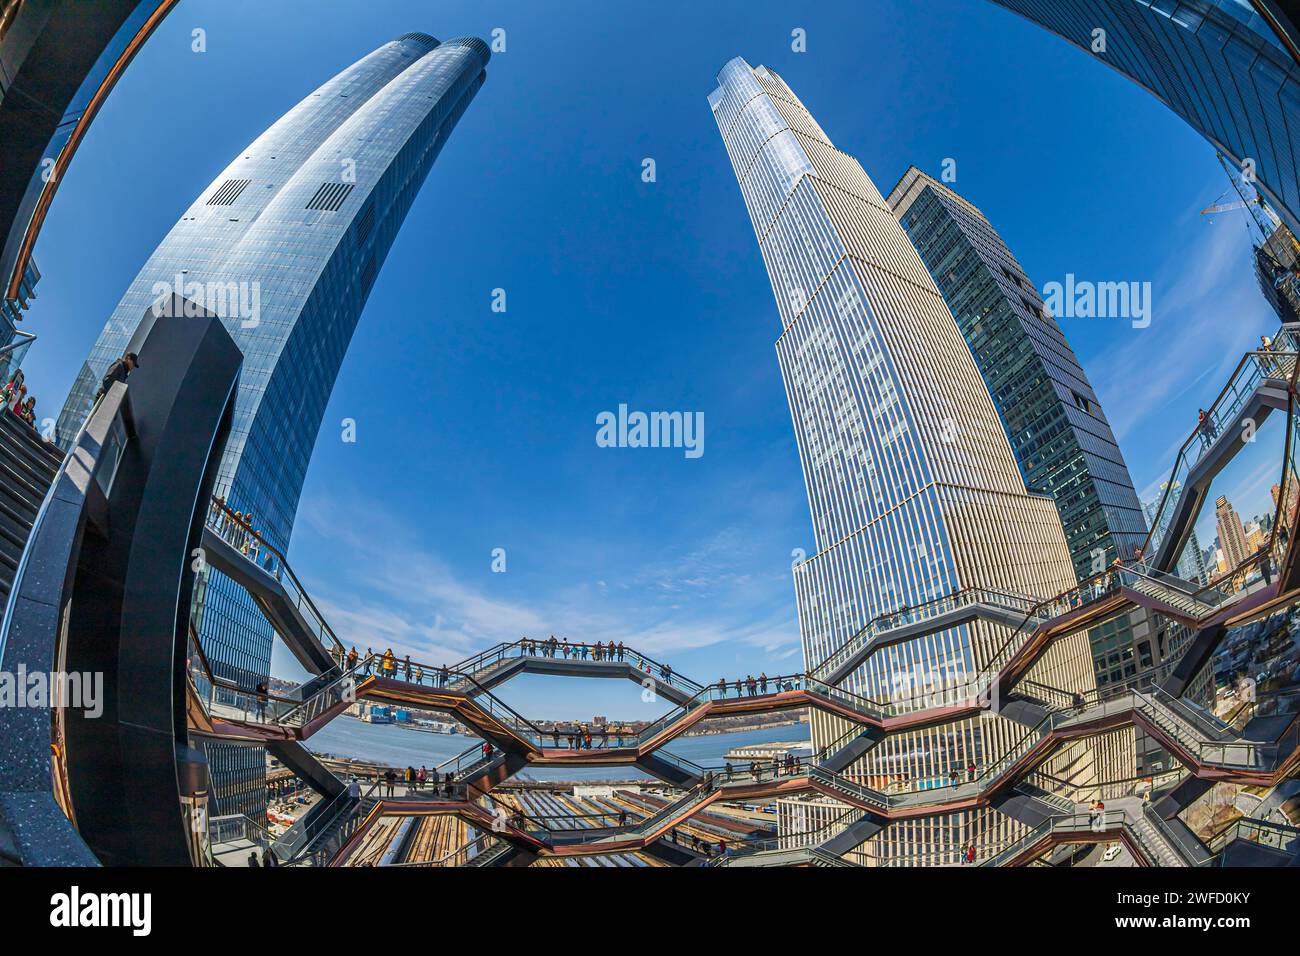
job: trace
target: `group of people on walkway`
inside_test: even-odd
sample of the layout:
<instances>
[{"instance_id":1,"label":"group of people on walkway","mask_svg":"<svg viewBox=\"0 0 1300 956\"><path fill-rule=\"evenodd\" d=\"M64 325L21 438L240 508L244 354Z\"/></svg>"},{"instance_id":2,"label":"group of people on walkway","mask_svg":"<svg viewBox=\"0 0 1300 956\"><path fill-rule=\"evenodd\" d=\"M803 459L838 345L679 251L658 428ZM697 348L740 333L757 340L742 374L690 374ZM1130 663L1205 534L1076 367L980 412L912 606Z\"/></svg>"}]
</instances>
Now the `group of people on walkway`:
<instances>
[{"instance_id":1,"label":"group of people on walkway","mask_svg":"<svg viewBox=\"0 0 1300 956\"><path fill-rule=\"evenodd\" d=\"M422 685L427 675L430 686L446 687L453 671L446 665L439 667L427 666L412 662L409 654L399 659L390 647L381 655L377 655L369 646L363 657L353 645L342 658L341 665L346 671L354 671L360 666L362 674L402 680ZM340 653L340 649L335 649L334 654Z\"/></svg>"},{"instance_id":2,"label":"group of people on walkway","mask_svg":"<svg viewBox=\"0 0 1300 956\"><path fill-rule=\"evenodd\" d=\"M518 643L521 653L528 656L582 660L608 661L612 662L625 660L625 647L623 642L598 642L594 644L578 643L571 643L566 640L560 641L553 635L541 641L524 638Z\"/></svg>"},{"instance_id":3,"label":"group of people on walkway","mask_svg":"<svg viewBox=\"0 0 1300 956\"><path fill-rule=\"evenodd\" d=\"M747 770L749 776L756 782L762 782L765 773L770 773L772 778L784 776L798 776L803 766L803 761L792 753L788 753L783 756L773 758L770 762L753 760L749 764ZM736 777L737 771L732 762L726 761L722 773L724 782L730 782ZM713 781L713 772L709 771L706 776L706 789L711 789ZM742 766L741 774L747 769Z\"/></svg>"},{"instance_id":4,"label":"group of people on walkway","mask_svg":"<svg viewBox=\"0 0 1300 956\"><path fill-rule=\"evenodd\" d=\"M263 532L255 528L253 511L241 512L229 508L224 496L217 496L211 506L212 516L210 523L214 531L256 565L279 579L279 565L274 551L268 548L263 555Z\"/></svg>"},{"instance_id":5,"label":"group of people on walkway","mask_svg":"<svg viewBox=\"0 0 1300 956\"><path fill-rule=\"evenodd\" d=\"M450 798L454 791L454 773L449 770L441 778L436 768L431 770L422 764L418 769L409 765L400 775L408 794L418 793L426 791L432 796L437 796L440 787L445 798ZM394 797L400 771L390 767L376 777L376 782L382 782L385 797Z\"/></svg>"},{"instance_id":6,"label":"group of people on walkway","mask_svg":"<svg viewBox=\"0 0 1300 956\"><path fill-rule=\"evenodd\" d=\"M787 675L770 678L763 672L757 678L752 675L730 682L725 678L720 679L715 685L722 697L726 697L730 688L734 689L736 697L748 696L752 697L792 690L805 679L805 675Z\"/></svg>"},{"instance_id":7,"label":"group of people on walkway","mask_svg":"<svg viewBox=\"0 0 1300 956\"><path fill-rule=\"evenodd\" d=\"M616 748L623 746L625 737L637 737L631 731L618 728L612 729L605 725L597 725L594 730L585 724L578 724L566 729L556 726L552 730L550 735L555 749L585 750L602 749L612 746Z\"/></svg>"},{"instance_id":8,"label":"group of people on walkway","mask_svg":"<svg viewBox=\"0 0 1300 956\"><path fill-rule=\"evenodd\" d=\"M715 844L703 838L697 833L691 833L688 839L683 839L677 828L673 827L668 834L669 841L680 846L689 846L697 853L705 857L722 856L727 855L727 842L725 838L719 839Z\"/></svg>"},{"instance_id":9,"label":"group of people on walkway","mask_svg":"<svg viewBox=\"0 0 1300 956\"><path fill-rule=\"evenodd\" d=\"M19 368L6 384L2 391L4 405L8 412L34 429L36 428L34 411L36 403L35 397L27 394L27 388L23 371Z\"/></svg>"},{"instance_id":10,"label":"group of people on walkway","mask_svg":"<svg viewBox=\"0 0 1300 956\"><path fill-rule=\"evenodd\" d=\"M1077 587L1057 597L1047 608L1052 617L1060 616L1091 602L1112 593L1124 584L1126 573L1137 575L1145 575L1150 573L1142 548L1136 548L1132 557L1127 561L1117 556L1104 572L1086 580Z\"/></svg>"}]
</instances>

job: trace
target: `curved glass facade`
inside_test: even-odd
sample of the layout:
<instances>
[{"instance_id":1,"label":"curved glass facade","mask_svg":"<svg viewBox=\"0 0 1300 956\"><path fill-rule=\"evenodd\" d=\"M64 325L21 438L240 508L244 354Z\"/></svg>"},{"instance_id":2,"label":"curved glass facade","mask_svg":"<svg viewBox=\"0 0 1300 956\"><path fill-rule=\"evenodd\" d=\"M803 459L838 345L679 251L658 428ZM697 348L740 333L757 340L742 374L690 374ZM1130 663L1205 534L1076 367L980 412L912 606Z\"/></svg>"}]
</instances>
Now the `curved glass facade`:
<instances>
[{"instance_id":1,"label":"curved glass facade","mask_svg":"<svg viewBox=\"0 0 1300 956\"><path fill-rule=\"evenodd\" d=\"M221 316L245 355L230 438L220 468L217 489L237 511L253 513L253 522L279 550L287 549L306 469L337 373L375 278L418 191L452 129L484 81L490 49L476 37L443 41L415 32L386 43L315 90L240 153L184 213L141 270L111 316L84 365L57 423L60 442L72 439L88 411L103 373L126 349L145 312L162 295L175 290ZM273 636L265 620L243 590L213 571L207 585L201 631L203 647L217 674L251 688L268 674Z\"/></svg>"},{"instance_id":2,"label":"curved glass facade","mask_svg":"<svg viewBox=\"0 0 1300 956\"><path fill-rule=\"evenodd\" d=\"M1050 30L1147 89L1241 167L1244 159L1253 159L1259 188L1296 233L1300 228L1300 68L1277 33L1248 0L992 0L998 4ZM1105 30L1106 52L1092 52L1095 30Z\"/></svg>"},{"instance_id":3,"label":"curved glass facade","mask_svg":"<svg viewBox=\"0 0 1300 956\"><path fill-rule=\"evenodd\" d=\"M877 616L977 586L1045 598L1073 586L1076 577L1053 501L1027 493L1001 423L973 358L937 287L888 205L856 160L838 150L780 76L737 58L727 63L709 100L751 217L776 300L781 327L776 347L794 423L816 538L816 553L794 571L805 666L814 668ZM982 667L1010 634L1003 626L979 620L889 647L871 656L841 683L847 690L881 701L912 698L933 688L957 687ZM850 771L872 781L937 779L996 758L1024 731L999 716L886 738ZM879 840L913 853L918 843L945 842L953 832L986 846L1012 823L985 810L926 824L889 827ZM1084 690L1095 686L1085 634L1065 638L1036 665L1036 678L1057 687ZM850 727L843 721L813 713L813 748L828 746ZM1092 760L1075 760L1070 771L1080 779L1093 775Z\"/></svg>"}]
</instances>

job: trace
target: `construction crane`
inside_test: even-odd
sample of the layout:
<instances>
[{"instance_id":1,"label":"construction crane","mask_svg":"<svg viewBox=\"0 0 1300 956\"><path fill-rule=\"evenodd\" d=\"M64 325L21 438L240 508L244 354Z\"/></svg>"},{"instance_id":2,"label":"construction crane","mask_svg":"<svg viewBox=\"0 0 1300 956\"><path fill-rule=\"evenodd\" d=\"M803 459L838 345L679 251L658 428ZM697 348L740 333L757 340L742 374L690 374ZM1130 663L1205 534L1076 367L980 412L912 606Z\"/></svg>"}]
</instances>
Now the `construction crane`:
<instances>
[{"instance_id":1,"label":"construction crane","mask_svg":"<svg viewBox=\"0 0 1300 956\"><path fill-rule=\"evenodd\" d=\"M1259 241L1267 240L1280 224L1280 220L1264 202L1258 191L1246 183L1239 170L1229 163L1222 153L1217 153L1217 159L1225 172L1237 197L1234 201L1222 202L1227 193L1226 189L1214 203L1201 211L1201 215L1211 215L1245 208L1250 211L1252 220L1259 231Z\"/></svg>"},{"instance_id":2,"label":"construction crane","mask_svg":"<svg viewBox=\"0 0 1300 956\"><path fill-rule=\"evenodd\" d=\"M1234 210L1246 208L1247 202L1240 200L1226 203L1218 202L1201 210L1201 215L1213 215Z\"/></svg>"},{"instance_id":3,"label":"construction crane","mask_svg":"<svg viewBox=\"0 0 1300 956\"><path fill-rule=\"evenodd\" d=\"M1238 197L1235 201L1222 202L1227 191L1213 204L1202 210L1202 215L1211 215L1241 209L1249 210L1257 235L1247 223L1254 248L1268 260L1274 275L1274 285L1279 288L1284 284L1288 286L1288 292L1300 296L1300 291L1295 288L1297 278L1300 278L1300 243L1292 232L1282 224L1281 220L1264 201L1258 190L1246 182L1240 171L1226 159L1221 152L1216 155ZM1289 255L1292 265L1280 261L1276 248L1279 243L1290 246Z\"/></svg>"}]
</instances>

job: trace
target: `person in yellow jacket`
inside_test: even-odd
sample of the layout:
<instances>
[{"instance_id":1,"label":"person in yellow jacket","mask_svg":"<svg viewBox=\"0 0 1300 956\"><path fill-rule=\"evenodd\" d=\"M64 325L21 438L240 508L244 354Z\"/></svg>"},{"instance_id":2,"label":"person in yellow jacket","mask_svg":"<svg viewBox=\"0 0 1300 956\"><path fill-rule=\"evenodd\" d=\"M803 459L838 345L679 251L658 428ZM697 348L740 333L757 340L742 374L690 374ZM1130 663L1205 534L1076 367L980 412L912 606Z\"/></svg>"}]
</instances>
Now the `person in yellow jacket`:
<instances>
[{"instance_id":1,"label":"person in yellow jacket","mask_svg":"<svg viewBox=\"0 0 1300 956\"><path fill-rule=\"evenodd\" d=\"M393 652L390 647L384 654L382 665L385 676L391 678L395 676L396 666Z\"/></svg>"}]
</instances>

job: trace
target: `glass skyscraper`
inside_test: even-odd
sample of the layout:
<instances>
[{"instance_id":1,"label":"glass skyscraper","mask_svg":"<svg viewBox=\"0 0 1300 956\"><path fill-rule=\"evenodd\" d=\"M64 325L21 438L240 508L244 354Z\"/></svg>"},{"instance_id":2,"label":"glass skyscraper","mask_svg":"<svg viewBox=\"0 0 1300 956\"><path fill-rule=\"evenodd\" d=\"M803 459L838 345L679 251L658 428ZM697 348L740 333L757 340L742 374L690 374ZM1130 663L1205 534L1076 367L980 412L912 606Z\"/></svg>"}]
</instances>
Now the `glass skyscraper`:
<instances>
[{"instance_id":1,"label":"glass skyscraper","mask_svg":"<svg viewBox=\"0 0 1300 956\"><path fill-rule=\"evenodd\" d=\"M252 522L277 549L287 549L306 469L335 378L373 283L407 213L446 139L484 81L490 49L476 37L440 42L427 34L410 33L388 42L321 85L245 148L191 205L146 262L106 324L79 375L58 420L58 437L65 443L75 436L107 367L123 353L147 308L173 290L220 315L245 355L232 429L215 488L235 510L252 514ZM251 689L268 675L274 634L245 591L216 572L209 572L200 631L203 647L217 674ZM249 747L246 753L213 755L214 776L228 783L221 812L236 812L261 802L261 750Z\"/></svg>"},{"instance_id":2,"label":"glass skyscraper","mask_svg":"<svg viewBox=\"0 0 1300 956\"><path fill-rule=\"evenodd\" d=\"M838 150L783 79L738 57L724 65L709 101L740 186L774 292L780 321L777 351L793 419L812 515L817 552L794 571L805 666L811 671L876 616L978 586L1043 598L1065 591L1076 582L1069 552L1052 499L1027 493L1002 425L974 360L937 286L885 200L855 159ZM872 655L841 683L846 690L883 702L915 699L925 686L956 686L981 669L1011 634L1005 626L980 620L898 644ZM889 736L847 771L878 786L906 774L912 781L943 780L952 771L996 760L1025 730L999 715ZM987 848L1020 826L992 810L982 809L892 824L864 852L877 857L909 857L968 841ZM1085 634L1061 638L1035 667L1035 679L1062 689L1089 690L1095 686ZM1092 743L1081 743L1052 764L1061 775L1092 783L1099 770ZM814 711L813 748L820 749L838 739L849 725Z\"/></svg>"},{"instance_id":3,"label":"glass skyscraper","mask_svg":"<svg viewBox=\"0 0 1300 956\"><path fill-rule=\"evenodd\" d=\"M943 184L912 166L890 193L889 202L942 293L974 357L1004 426L1026 486L1054 498L1077 575L1082 579L1100 571L1118 555L1127 561L1146 538L1147 526L1130 474L1098 399L1063 332L1005 242L977 207Z\"/></svg>"},{"instance_id":4,"label":"glass skyscraper","mask_svg":"<svg viewBox=\"0 0 1300 956\"><path fill-rule=\"evenodd\" d=\"M984 379L1027 487L1054 498L1077 576L1081 581L1109 566L1117 555L1128 561L1146 537L1147 524L1122 455L1096 395L1060 327L1005 242L977 207L948 187L912 166L889 194L889 204L907 232L944 297ZM1161 664L1171 649L1168 631L1154 615L1137 609L1089 631L1089 641L1100 687L1132 678Z\"/></svg>"},{"instance_id":5,"label":"glass skyscraper","mask_svg":"<svg viewBox=\"0 0 1300 956\"><path fill-rule=\"evenodd\" d=\"M1298 235L1300 226L1300 68L1276 30L1249 0L992 0L999 5L1045 27L1144 87L1200 132L1241 169L1245 160L1253 161L1258 188ZM1099 39L1104 39L1105 51L1092 52Z\"/></svg>"}]
</instances>

